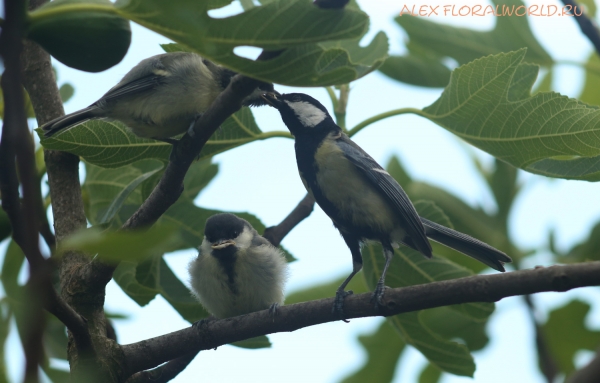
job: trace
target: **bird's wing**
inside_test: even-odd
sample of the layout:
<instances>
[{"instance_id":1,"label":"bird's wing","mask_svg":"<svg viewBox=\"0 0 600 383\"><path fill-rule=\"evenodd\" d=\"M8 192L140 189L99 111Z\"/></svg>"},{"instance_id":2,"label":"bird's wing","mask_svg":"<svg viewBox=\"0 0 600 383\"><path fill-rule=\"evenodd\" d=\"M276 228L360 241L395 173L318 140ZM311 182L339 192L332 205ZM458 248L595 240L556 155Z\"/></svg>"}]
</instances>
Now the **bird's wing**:
<instances>
[{"instance_id":1,"label":"bird's wing","mask_svg":"<svg viewBox=\"0 0 600 383\"><path fill-rule=\"evenodd\" d=\"M127 96L153 89L157 86L164 80L165 76L155 73L151 73L143 77L138 78L128 82L118 84L107 92L99 101L111 101L120 97Z\"/></svg>"},{"instance_id":2,"label":"bird's wing","mask_svg":"<svg viewBox=\"0 0 600 383\"><path fill-rule=\"evenodd\" d=\"M355 143L348 138L345 134L343 134L337 141L338 145L346 157L388 200L396 209L397 212L406 226L404 227L411 241L415 248L426 256L431 257L432 253L431 245L428 240L421 220L412 203L404 191L395 179L388 174L380 165Z\"/></svg>"}]
</instances>

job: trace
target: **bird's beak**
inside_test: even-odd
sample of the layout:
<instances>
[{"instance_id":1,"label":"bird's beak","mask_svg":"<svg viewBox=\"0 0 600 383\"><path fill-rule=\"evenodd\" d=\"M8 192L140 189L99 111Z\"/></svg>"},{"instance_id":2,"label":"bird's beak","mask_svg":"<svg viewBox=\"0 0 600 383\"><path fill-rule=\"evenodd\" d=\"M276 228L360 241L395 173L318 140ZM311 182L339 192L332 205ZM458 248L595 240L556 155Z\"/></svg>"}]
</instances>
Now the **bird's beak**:
<instances>
[{"instance_id":1,"label":"bird's beak","mask_svg":"<svg viewBox=\"0 0 600 383\"><path fill-rule=\"evenodd\" d=\"M283 102L277 98L282 95L277 92L278 91L272 91L274 92L269 92L262 95L261 96L262 99L269 105L277 109L279 109L279 108L282 103Z\"/></svg>"},{"instance_id":2,"label":"bird's beak","mask_svg":"<svg viewBox=\"0 0 600 383\"><path fill-rule=\"evenodd\" d=\"M235 241L231 240L221 240L214 243L211 245L212 249L218 250L223 249L229 246L235 245L236 244Z\"/></svg>"}]
</instances>

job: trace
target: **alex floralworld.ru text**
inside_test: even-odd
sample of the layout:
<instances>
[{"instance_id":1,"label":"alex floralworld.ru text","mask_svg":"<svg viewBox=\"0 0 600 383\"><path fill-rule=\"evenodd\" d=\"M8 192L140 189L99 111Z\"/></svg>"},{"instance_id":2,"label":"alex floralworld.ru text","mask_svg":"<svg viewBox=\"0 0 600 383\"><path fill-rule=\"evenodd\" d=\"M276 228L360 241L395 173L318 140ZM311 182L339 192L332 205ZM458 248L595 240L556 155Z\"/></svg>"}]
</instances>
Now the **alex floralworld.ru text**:
<instances>
[{"instance_id":1,"label":"alex floralworld.ru text","mask_svg":"<svg viewBox=\"0 0 600 383\"><path fill-rule=\"evenodd\" d=\"M497 17L504 16L540 16L544 17L561 16L579 16L583 13L583 9L576 6L566 5L562 7L554 5L537 5L533 4L528 6L522 5L497 5L495 6L489 5L411 5L413 6L404 5L399 15L406 14L412 16L430 17L433 16L480 16L492 15Z\"/></svg>"}]
</instances>

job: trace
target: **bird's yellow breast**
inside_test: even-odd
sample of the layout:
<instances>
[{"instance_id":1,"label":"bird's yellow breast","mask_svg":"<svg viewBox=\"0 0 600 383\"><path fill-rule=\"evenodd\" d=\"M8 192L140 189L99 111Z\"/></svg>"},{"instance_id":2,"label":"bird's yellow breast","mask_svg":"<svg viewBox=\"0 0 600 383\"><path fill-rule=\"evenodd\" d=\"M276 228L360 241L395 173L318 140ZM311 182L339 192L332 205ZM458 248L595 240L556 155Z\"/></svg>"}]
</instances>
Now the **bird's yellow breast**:
<instances>
[{"instance_id":1,"label":"bird's yellow breast","mask_svg":"<svg viewBox=\"0 0 600 383\"><path fill-rule=\"evenodd\" d=\"M398 223L394 209L369 180L345 156L343 152L335 143L335 139L327 137L315 152L315 161L318 167L316 180L323 194L335 207L339 212L341 219L359 227L365 227L385 232L391 232Z\"/></svg>"}]
</instances>

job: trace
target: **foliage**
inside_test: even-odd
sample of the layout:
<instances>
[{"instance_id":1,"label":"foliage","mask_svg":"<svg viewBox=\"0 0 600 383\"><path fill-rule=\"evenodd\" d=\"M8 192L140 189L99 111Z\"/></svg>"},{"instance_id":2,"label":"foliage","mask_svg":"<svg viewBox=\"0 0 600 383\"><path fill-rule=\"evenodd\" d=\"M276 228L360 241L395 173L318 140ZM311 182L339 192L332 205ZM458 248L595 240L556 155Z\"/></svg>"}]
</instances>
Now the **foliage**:
<instances>
[{"instance_id":1,"label":"foliage","mask_svg":"<svg viewBox=\"0 0 600 383\"><path fill-rule=\"evenodd\" d=\"M599 101L600 62L595 54L585 64L586 81L579 101L550 91L555 61L537 41L525 17L499 17L493 31L481 32L444 25L404 14L395 20L408 33L407 55L387 57L387 37L380 31L366 46L358 44L368 31L368 17L354 2L343 10L323 10L304 0L266 1L239 14L219 19L208 16L208 11L228 5L232 0L191 1L121 0L56 0L28 14L26 34L59 60L78 69L101 71L119 62L129 47L131 20L175 41L163 47L166 51L190 50L248 76L284 85L305 86L344 85L378 69L395 80L426 87L445 87L438 100L423 109L403 108L375 116L347 131L352 136L380 119L411 112L428 119L496 158L491 170L474 161L497 206L493 213L471 206L442 188L414 180L395 156L386 169L402 185L422 216L473 236L510 254L517 270L532 252L518 247L509 234L508 220L520 191L517 168L555 178L600 181L600 112ZM171 148L167 143L136 137L122 123L111 121L90 120L54 137L46 138L37 130L43 148L73 152L85 161L86 178L82 188L87 218L92 227L63 241L54 256L75 248L108 261L121 261L113 276L117 284L137 305L144 306L160 295L190 324L208 315L165 261L164 254L201 245L206 219L219 211L202 208L194 202L219 171L211 161L212 156L258 140L292 136L287 132L262 131L249 108L243 108L231 116L210 139L186 175L183 194L159 220L154 228L140 233L115 231L139 208L162 176ZM393 379L397 363L410 344L428 359L418 382L436 383L447 373L472 377L476 367L472 352L486 347L490 340L485 328L495 308L491 303L472 303L397 315L382 322L376 332L358 337L368 356L364 365L346 377L343 382L388 382ZM396 250L386 281L390 287L402 287L467 276L484 271L486 266L436 243L432 261L405 247ZM599 331L588 329L584 321L591 306L577 300L551 312L542 329L561 373L567 375L575 371L574 356L579 350L594 350L600 342ZM4 254L0 279L6 296L0 302L0 346L5 344L13 318L22 333L24 288L17 280L25 260L20 249L11 239ZM380 246L370 245L363 247L364 269L349 285L356 293L372 291L384 265ZM562 263L598 259L600 222L587 240L563 254L554 249L552 237L548 246ZM66 359L65 326L49 318L45 333L47 358ZM291 293L286 302L292 303L332 296L340 280ZM240 45L284 51L271 61L255 61L237 56L233 50ZM242 348L262 348L271 346L266 336L235 343ZM256 216L243 212L235 212L261 232L266 228ZM7 215L0 210L0 241L10 235ZM66 373L46 365L43 369L52 381L62 381ZM73 96L74 88L66 83L60 88L63 101ZM0 382L7 380L4 354L0 353ZM495 0L495 5L521 6L520 0ZM540 65L548 72L532 93ZM40 175L46 171L42 161L37 161ZM453 70L449 58L461 66ZM289 262L295 258L284 250ZM28 101L28 116L34 116Z\"/></svg>"}]
</instances>

